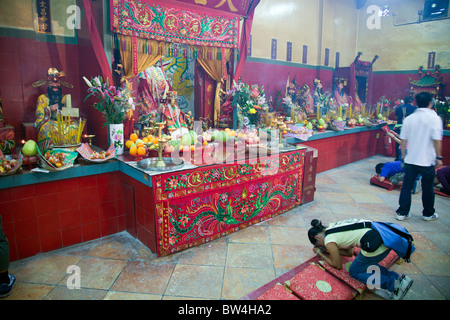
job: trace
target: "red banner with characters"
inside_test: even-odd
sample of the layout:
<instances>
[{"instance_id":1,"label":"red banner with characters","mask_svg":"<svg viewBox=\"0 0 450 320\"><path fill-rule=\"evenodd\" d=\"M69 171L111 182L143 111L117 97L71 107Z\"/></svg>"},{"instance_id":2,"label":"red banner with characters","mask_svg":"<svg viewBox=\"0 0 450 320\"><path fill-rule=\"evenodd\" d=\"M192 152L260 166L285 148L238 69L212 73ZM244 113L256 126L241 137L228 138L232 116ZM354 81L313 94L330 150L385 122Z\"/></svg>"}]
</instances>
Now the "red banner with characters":
<instances>
[{"instance_id":1,"label":"red banner with characters","mask_svg":"<svg viewBox=\"0 0 450 320\"><path fill-rule=\"evenodd\" d=\"M242 163L224 164L202 167L196 169L163 174L152 177L152 183L155 203L156 235L157 256L162 256L210 241L280 214L302 203L302 188L305 154L304 149L293 152L252 159Z\"/></svg>"},{"instance_id":2,"label":"red banner with characters","mask_svg":"<svg viewBox=\"0 0 450 320\"><path fill-rule=\"evenodd\" d=\"M161 2L149 0L111 0L111 27L113 32L124 35L161 41L199 46L207 46L227 48L237 48L239 43L239 14L219 13L193 6L171 1L167 1Z\"/></svg>"}]
</instances>

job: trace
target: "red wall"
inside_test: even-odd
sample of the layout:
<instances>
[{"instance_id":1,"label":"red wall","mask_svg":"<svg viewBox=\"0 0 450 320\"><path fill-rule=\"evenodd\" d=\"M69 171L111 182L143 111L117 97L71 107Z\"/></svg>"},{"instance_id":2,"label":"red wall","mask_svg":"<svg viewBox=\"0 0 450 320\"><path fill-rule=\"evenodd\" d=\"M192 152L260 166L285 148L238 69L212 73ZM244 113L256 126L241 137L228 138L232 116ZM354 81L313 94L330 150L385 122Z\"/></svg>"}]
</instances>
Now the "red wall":
<instances>
[{"instance_id":1,"label":"red wall","mask_svg":"<svg viewBox=\"0 0 450 320\"><path fill-rule=\"evenodd\" d=\"M46 92L46 86L33 89L32 84L36 81L46 77L48 68L55 67L60 71L65 71L67 75L63 80L74 85L74 89L67 89L63 87L63 94L72 94L72 103L74 107L80 107L81 101L79 87L79 82L80 78L79 74L78 53L76 45L52 43L46 42L39 42L34 39L0 37L0 89L3 102L3 115L6 123L13 126L15 130L15 138L16 142L25 138L22 126L23 122L35 122L36 103L39 95Z\"/></svg>"},{"instance_id":2,"label":"red wall","mask_svg":"<svg viewBox=\"0 0 450 320\"><path fill-rule=\"evenodd\" d=\"M154 217L153 194L152 189L121 172L115 172L29 185L5 189L0 189L0 210L4 232L8 236L11 261L25 258L42 252L46 252L113 234L125 230L156 253L156 234Z\"/></svg>"},{"instance_id":3,"label":"red wall","mask_svg":"<svg viewBox=\"0 0 450 320\"><path fill-rule=\"evenodd\" d=\"M370 131L367 131L321 139L302 142L301 144L309 146L318 150L317 169L317 173L325 171L357 161L376 155L380 150L379 145L383 136L380 130L374 130Z\"/></svg>"},{"instance_id":4,"label":"red wall","mask_svg":"<svg viewBox=\"0 0 450 320\"><path fill-rule=\"evenodd\" d=\"M410 91L409 78L415 80L419 79L417 71L413 73L374 73L373 78L373 96L378 100L383 94L387 98L391 100L403 99ZM446 83L444 90L444 96L450 96L450 73L444 73L440 75L443 79L442 82Z\"/></svg>"},{"instance_id":5,"label":"red wall","mask_svg":"<svg viewBox=\"0 0 450 320\"><path fill-rule=\"evenodd\" d=\"M309 68L296 67L291 64L279 63L270 63L246 61L242 73L241 78L243 82L249 85L257 84L264 87L267 100L271 95L274 101L275 101L277 91L281 91L281 98L285 97L287 78L291 81L295 79L298 84L302 85L305 83L310 87L311 93L314 89L313 81L317 78L322 80L324 92L333 90L332 89L333 70L320 70Z\"/></svg>"},{"instance_id":6,"label":"red wall","mask_svg":"<svg viewBox=\"0 0 450 320\"><path fill-rule=\"evenodd\" d=\"M36 102L40 94L46 93L46 86L33 89L32 85L35 81L45 78L50 67L54 67L66 73L65 81L73 85L73 89L62 88L64 94L72 94L72 105L79 108L80 116L88 119L86 132L96 135L93 142L98 146L106 148L107 141L106 127L102 127L104 120L99 112L92 107L93 100L84 101L88 87L82 79L85 75L88 79L102 74L90 42L90 36L85 16L82 14L81 29L77 30L76 44L72 44L37 41L38 37L30 38L0 37L0 89L3 106L4 119L6 123L14 127L16 143L25 138L25 131L22 127L22 123L35 121ZM94 1L92 5L99 34L103 34L103 1ZM73 41L75 39L60 37L60 42ZM29 37L28 32L22 32L20 30L16 32ZM82 1L78 0L78 5L82 6Z\"/></svg>"},{"instance_id":7,"label":"red wall","mask_svg":"<svg viewBox=\"0 0 450 320\"><path fill-rule=\"evenodd\" d=\"M323 69L296 67L294 63L288 63L263 59L250 58L246 62L243 69L241 77L243 82L250 85L254 84L263 85L265 89L267 98L271 96L275 99L277 91L281 91L283 98L285 95L285 90L288 76L291 82L295 78L297 83L301 85L305 83L309 85L312 93L314 87L313 82L314 78L322 79L324 92L328 91L332 92L333 76L333 70L328 68ZM403 99L410 91L409 78L418 79L418 72L406 73L385 72L387 73L374 73L373 80L372 96L376 102L383 96L391 100ZM442 73L443 82L447 84L444 88L444 96L450 96L450 73ZM261 62L254 62L259 59Z\"/></svg>"},{"instance_id":8,"label":"red wall","mask_svg":"<svg viewBox=\"0 0 450 320\"><path fill-rule=\"evenodd\" d=\"M45 252L110 235L125 230L124 198L122 193L120 180L123 174L119 172L108 173L77 178L4 189L0 189L0 209L4 231L8 236L11 261L28 257L41 252Z\"/></svg>"}]
</instances>

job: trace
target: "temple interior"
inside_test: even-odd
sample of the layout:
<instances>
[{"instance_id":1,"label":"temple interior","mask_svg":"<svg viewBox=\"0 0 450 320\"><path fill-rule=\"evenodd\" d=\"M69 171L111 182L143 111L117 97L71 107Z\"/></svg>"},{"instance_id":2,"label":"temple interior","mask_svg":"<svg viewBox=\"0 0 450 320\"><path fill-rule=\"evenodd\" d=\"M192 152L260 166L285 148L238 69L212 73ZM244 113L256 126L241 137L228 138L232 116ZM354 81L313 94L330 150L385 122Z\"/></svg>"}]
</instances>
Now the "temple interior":
<instances>
[{"instance_id":1,"label":"temple interior","mask_svg":"<svg viewBox=\"0 0 450 320\"><path fill-rule=\"evenodd\" d=\"M448 167L450 163L450 0L0 0L0 299L11 300L296 300L385 300L390 298L364 284L357 287L349 269L337 274L329 270L331 252L317 252L309 235L314 218L327 226L338 221L381 221L401 225L415 238L410 264L397 250L383 268L389 274L406 275L410 282L401 300L448 300L450 296L450 196ZM426 92L439 127L432 143L433 187L423 173L406 180L404 138L399 137L406 118L421 108L416 97ZM398 218L401 193L411 185L410 216ZM375 166L395 162L401 169L385 177ZM426 216L425 202L431 198L436 215ZM302 276L314 266L320 275ZM365 253L352 252L354 261Z\"/></svg>"}]
</instances>

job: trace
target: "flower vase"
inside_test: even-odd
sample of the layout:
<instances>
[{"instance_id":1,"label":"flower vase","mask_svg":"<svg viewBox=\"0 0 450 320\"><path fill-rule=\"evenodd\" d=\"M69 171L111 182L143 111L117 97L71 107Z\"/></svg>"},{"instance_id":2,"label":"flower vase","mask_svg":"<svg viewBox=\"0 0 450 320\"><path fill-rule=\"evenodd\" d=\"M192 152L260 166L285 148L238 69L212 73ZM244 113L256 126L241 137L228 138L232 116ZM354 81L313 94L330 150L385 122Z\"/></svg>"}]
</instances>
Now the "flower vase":
<instances>
[{"instance_id":1,"label":"flower vase","mask_svg":"<svg viewBox=\"0 0 450 320\"><path fill-rule=\"evenodd\" d=\"M119 124L109 124L108 127L108 146L113 145L116 149L116 154L121 156L124 152L124 127L123 123Z\"/></svg>"}]
</instances>

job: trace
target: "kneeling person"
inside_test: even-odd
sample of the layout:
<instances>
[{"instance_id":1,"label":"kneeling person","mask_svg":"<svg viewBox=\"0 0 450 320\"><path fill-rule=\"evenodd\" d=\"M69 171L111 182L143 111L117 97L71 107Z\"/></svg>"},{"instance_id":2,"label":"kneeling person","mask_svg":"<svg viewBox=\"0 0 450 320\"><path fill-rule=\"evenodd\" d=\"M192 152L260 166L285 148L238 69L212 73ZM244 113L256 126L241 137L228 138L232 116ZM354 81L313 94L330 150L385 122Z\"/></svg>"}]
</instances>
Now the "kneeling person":
<instances>
[{"instance_id":1,"label":"kneeling person","mask_svg":"<svg viewBox=\"0 0 450 320\"><path fill-rule=\"evenodd\" d=\"M391 161L393 162L383 163L378 163L375 168L375 170L378 175L378 178L382 183L387 177L391 183L395 185L402 185L405 173L405 172L401 167L401 161Z\"/></svg>"},{"instance_id":2,"label":"kneeling person","mask_svg":"<svg viewBox=\"0 0 450 320\"><path fill-rule=\"evenodd\" d=\"M378 232L370 227L363 227L357 229L332 233L331 229L366 222L370 223L372 221L366 220L354 219L341 221L330 225L330 227L324 227L319 220L315 219L311 221L312 228L309 229L308 234L309 240L314 246L313 251L317 254L327 263L331 266L340 270L342 267L341 255L349 257L353 255L353 246L361 247L361 250L352 263L349 270L350 276L357 280L367 284L369 279L374 273L367 271L370 266L378 266L380 273L380 288L387 290L390 294L391 298L397 300L402 299L412 284L412 280L408 277L404 275L401 276L395 272L389 270L378 263L385 259L391 250L383 244L381 237ZM325 255L322 251L322 249L326 250L329 255Z\"/></svg>"}]
</instances>

